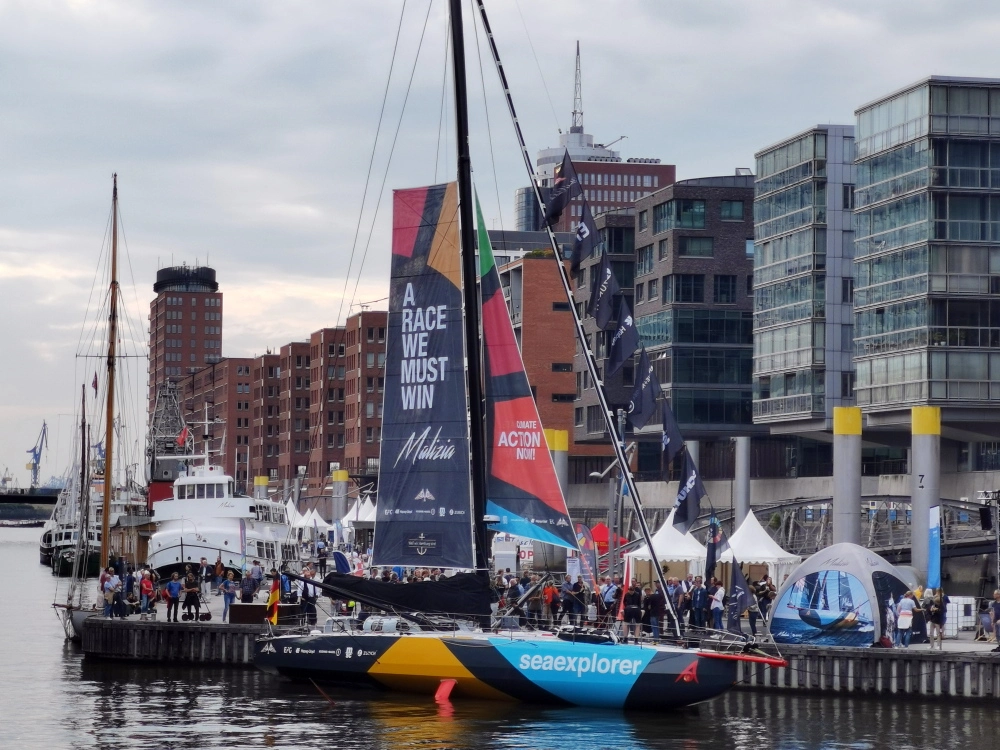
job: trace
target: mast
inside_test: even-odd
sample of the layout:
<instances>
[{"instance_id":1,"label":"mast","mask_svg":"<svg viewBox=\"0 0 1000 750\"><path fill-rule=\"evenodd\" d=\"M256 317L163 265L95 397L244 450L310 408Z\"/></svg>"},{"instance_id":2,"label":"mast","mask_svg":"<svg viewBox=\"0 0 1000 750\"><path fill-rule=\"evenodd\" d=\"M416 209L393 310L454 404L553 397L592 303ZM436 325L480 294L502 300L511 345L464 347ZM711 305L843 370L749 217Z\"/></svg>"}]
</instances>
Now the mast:
<instances>
[{"instance_id":1,"label":"mast","mask_svg":"<svg viewBox=\"0 0 1000 750\"><path fill-rule=\"evenodd\" d=\"M652 534L647 524L634 478L630 469L623 438L607 400L602 379L599 375L577 308L568 273L552 228L547 226L547 232L566 298L569 302L576 335L592 381L597 385L595 389L619 467L630 497L642 537L654 560L653 568L663 592L667 590L666 580L661 566L655 556ZM528 172L538 205L544 210L544 203L514 106L513 100L487 16L483 0L476 0L480 14L520 148L523 160ZM674 617L676 635L680 636L679 618L668 596L667 601L668 608ZM580 81L579 55L577 61L577 86ZM579 114L582 133L582 110ZM582 95L578 107L582 109ZM578 114L574 110L574 123Z\"/></svg>"},{"instance_id":2,"label":"mast","mask_svg":"<svg viewBox=\"0 0 1000 750\"><path fill-rule=\"evenodd\" d=\"M89 441L87 436L86 413L86 386L81 384L81 418L80 429L81 451L81 468L79 480L77 535L70 584L67 591L67 608L71 607L76 597L77 583L85 576L90 550L88 535L89 527L89 494L90 490L88 478L88 451Z\"/></svg>"},{"instance_id":3,"label":"mast","mask_svg":"<svg viewBox=\"0 0 1000 750\"><path fill-rule=\"evenodd\" d=\"M463 281L463 297L470 419L470 442L475 554L475 566L481 575L488 575L486 546L488 537L484 516L486 508L485 488L486 484L485 414L481 358L480 311L476 280L478 276L475 252L475 230L469 142L463 20L461 0L450 0L450 19L453 62L456 120L459 216Z\"/></svg>"},{"instance_id":4,"label":"mast","mask_svg":"<svg viewBox=\"0 0 1000 750\"><path fill-rule=\"evenodd\" d=\"M111 274L110 289L110 304L108 334L107 375L107 393L105 435L105 454L100 565L108 566L109 544L109 528L113 475L113 432L115 385L115 361L116 355L118 284L117 279L117 245L118 239L117 196L117 173L113 177Z\"/></svg>"}]
</instances>

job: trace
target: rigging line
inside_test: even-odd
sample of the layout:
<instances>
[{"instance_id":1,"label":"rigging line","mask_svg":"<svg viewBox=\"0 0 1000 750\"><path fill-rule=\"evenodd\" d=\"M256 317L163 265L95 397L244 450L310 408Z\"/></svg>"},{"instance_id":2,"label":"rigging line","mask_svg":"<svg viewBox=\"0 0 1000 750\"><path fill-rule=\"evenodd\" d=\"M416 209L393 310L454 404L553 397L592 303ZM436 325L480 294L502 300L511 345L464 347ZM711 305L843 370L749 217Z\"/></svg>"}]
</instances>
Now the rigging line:
<instances>
[{"instance_id":1,"label":"rigging line","mask_svg":"<svg viewBox=\"0 0 1000 750\"><path fill-rule=\"evenodd\" d=\"M562 131L559 127L559 120L550 94L545 81L545 78L532 42L530 33L519 4L518 0L514 0L515 7L517 11L525 31L529 46L538 69L540 78L552 113L557 130Z\"/></svg>"},{"instance_id":2,"label":"rigging line","mask_svg":"<svg viewBox=\"0 0 1000 750\"><path fill-rule=\"evenodd\" d=\"M433 4L429 3L413 64L407 86L402 106L390 149L386 167L382 180L365 247L352 293L351 300L355 299L368 251L370 247L375 225L389 173L388 167L391 162L398 140L409 96L412 90L412 85L427 29L431 9Z\"/></svg>"},{"instance_id":3,"label":"rigging line","mask_svg":"<svg viewBox=\"0 0 1000 750\"><path fill-rule=\"evenodd\" d=\"M97 267L95 270L82 324L81 327L77 345L78 353L83 344L84 335L88 328L88 316L87 311L91 310L91 304L93 303L95 291L98 285L98 277L103 264L102 263L104 256L111 225L111 212L109 211L102 240L100 253Z\"/></svg>"},{"instance_id":4,"label":"rigging line","mask_svg":"<svg viewBox=\"0 0 1000 750\"><path fill-rule=\"evenodd\" d=\"M447 126L445 116L445 109L447 86L447 75L449 67L449 52L451 43L451 39L450 35L446 35L446 44L444 56L444 62L441 89L441 102L439 115L438 138L434 164L434 183L437 184L438 180L438 168L440 160L440 155L442 139L442 131L444 131L444 139L447 140Z\"/></svg>"},{"instance_id":5,"label":"rigging line","mask_svg":"<svg viewBox=\"0 0 1000 750\"><path fill-rule=\"evenodd\" d=\"M387 78L378 120L362 197L362 202L359 212L345 279L336 321L337 325L341 325L341 317L348 284L356 250L368 194L379 137L382 131L382 123L385 112L389 89L395 65L403 20L406 8L406 0L404 0L402 6L394 44L389 73Z\"/></svg>"},{"instance_id":6,"label":"rigging line","mask_svg":"<svg viewBox=\"0 0 1000 750\"><path fill-rule=\"evenodd\" d=\"M487 132L487 142L489 146L495 192L501 232L504 233L504 223L497 174L495 151L493 145L492 133L485 79L483 68L482 52L479 35L479 26L476 22L475 8L473 4L474 0L470 0L470 16L473 20L473 26L476 39L476 46L486 120Z\"/></svg>"}]
</instances>

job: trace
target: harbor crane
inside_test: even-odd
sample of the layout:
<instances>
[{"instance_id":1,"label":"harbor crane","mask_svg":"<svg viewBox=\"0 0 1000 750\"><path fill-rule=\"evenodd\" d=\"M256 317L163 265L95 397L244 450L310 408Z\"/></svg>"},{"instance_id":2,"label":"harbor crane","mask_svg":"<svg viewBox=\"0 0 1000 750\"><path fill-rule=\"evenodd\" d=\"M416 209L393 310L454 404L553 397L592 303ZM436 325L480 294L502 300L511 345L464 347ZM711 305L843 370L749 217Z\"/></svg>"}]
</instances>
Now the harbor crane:
<instances>
[{"instance_id":1,"label":"harbor crane","mask_svg":"<svg viewBox=\"0 0 1000 750\"><path fill-rule=\"evenodd\" d=\"M30 485L33 489L38 486L38 482L42 451L48 447L47 442L47 424L43 420L43 425L37 440L34 446L25 452L31 454L31 458L26 467L31 473L31 480Z\"/></svg>"}]
</instances>

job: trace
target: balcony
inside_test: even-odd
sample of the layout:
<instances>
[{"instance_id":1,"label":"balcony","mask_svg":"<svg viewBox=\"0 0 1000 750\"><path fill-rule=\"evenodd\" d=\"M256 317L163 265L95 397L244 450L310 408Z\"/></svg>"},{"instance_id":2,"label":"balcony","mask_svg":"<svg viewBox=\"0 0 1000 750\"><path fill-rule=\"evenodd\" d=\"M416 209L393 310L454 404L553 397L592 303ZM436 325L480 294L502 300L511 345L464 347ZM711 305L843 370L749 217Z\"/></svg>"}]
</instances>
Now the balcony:
<instances>
[{"instance_id":1,"label":"balcony","mask_svg":"<svg viewBox=\"0 0 1000 750\"><path fill-rule=\"evenodd\" d=\"M755 421L761 421L778 420L785 417L795 416L802 417L822 416L825 412L825 397L821 395L801 394L753 401L753 417Z\"/></svg>"}]
</instances>

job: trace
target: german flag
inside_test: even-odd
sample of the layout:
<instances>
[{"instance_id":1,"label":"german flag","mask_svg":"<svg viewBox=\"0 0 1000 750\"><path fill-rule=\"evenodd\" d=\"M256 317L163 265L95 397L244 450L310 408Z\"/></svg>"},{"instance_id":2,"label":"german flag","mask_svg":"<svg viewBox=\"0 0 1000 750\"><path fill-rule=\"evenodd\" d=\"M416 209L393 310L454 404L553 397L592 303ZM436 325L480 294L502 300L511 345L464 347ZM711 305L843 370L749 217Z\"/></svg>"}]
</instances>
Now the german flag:
<instances>
[{"instance_id":1,"label":"german flag","mask_svg":"<svg viewBox=\"0 0 1000 750\"><path fill-rule=\"evenodd\" d=\"M267 619L275 626L278 621L278 606L280 599L280 576L276 574L273 579L272 586L268 597L267 606Z\"/></svg>"}]
</instances>

